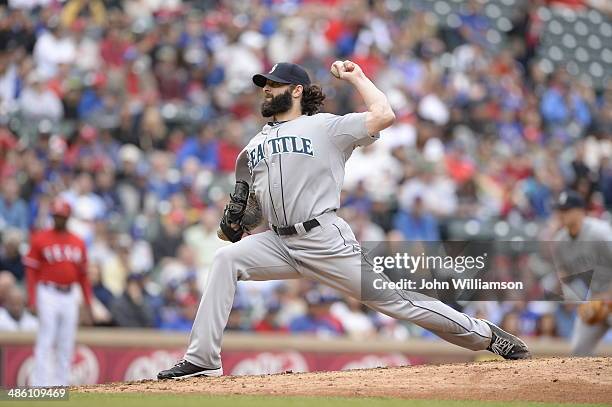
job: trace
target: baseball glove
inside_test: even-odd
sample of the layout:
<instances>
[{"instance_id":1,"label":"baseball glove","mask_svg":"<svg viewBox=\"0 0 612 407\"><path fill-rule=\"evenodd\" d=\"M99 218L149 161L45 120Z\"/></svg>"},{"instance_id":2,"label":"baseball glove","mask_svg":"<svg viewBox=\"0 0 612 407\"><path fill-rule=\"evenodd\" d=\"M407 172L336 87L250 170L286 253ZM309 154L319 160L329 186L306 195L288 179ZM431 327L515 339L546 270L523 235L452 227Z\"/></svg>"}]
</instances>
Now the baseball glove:
<instances>
[{"instance_id":1,"label":"baseball glove","mask_svg":"<svg viewBox=\"0 0 612 407\"><path fill-rule=\"evenodd\" d=\"M233 242L239 241L244 233L248 233L262 223L263 218L259 204L254 193L248 193L248 183L247 186L247 193L246 206L243 206L244 198L244 181L238 181L235 190L234 194L230 196L230 203L226 206L223 217L220 224L220 228L217 234L220 239ZM238 229L231 226L233 223Z\"/></svg>"},{"instance_id":2,"label":"baseball glove","mask_svg":"<svg viewBox=\"0 0 612 407\"><path fill-rule=\"evenodd\" d=\"M234 193L230 195L230 202L225 207L223 216L220 223L220 230L227 240L232 242L236 242L240 240L243 234L243 230L241 225L243 216L245 212L249 195L249 186L247 182L243 181L237 181L235 187ZM219 237L222 238L220 234L218 233Z\"/></svg>"},{"instance_id":3,"label":"baseball glove","mask_svg":"<svg viewBox=\"0 0 612 407\"><path fill-rule=\"evenodd\" d=\"M580 304L578 308L578 313L583 322L589 325L593 325L601 323L605 321L612 310L612 302L608 301L599 300L595 300Z\"/></svg>"}]
</instances>

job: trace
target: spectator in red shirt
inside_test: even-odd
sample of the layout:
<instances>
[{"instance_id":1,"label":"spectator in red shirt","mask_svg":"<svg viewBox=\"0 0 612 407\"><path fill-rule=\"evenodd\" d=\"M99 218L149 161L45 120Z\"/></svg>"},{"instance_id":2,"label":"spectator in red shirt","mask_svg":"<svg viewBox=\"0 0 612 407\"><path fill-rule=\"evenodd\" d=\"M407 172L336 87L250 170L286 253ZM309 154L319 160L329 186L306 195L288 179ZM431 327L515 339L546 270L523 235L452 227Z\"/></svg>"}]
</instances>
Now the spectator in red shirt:
<instances>
[{"instance_id":1,"label":"spectator in red shirt","mask_svg":"<svg viewBox=\"0 0 612 407\"><path fill-rule=\"evenodd\" d=\"M263 318L252 327L255 332L277 332L288 333L288 327L283 325L279 323L278 318L278 312L280 311L281 307L279 303L274 303L268 307L267 312Z\"/></svg>"},{"instance_id":2,"label":"spectator in red shirt","mask_svg":"<svg viewBox=\"0 0 612 407\"><path fill-rule=\"evenodd\" d=\"M218 162L219 170L225 172L234 172L236 160L241 151L243 143L242 140L242 128L238 122L231 122L226 126L224 134L221 136L223 137L218 146Z\"/></svg>"},{"instance_id":3,"label":"spectator in red shirt","mask_svg":"<svg viewBox=\"0 0 612 407\"><path fill-rule=\"evenodd\" d=\"M105 63L112 67L120 67L124 65L124 54L130 45L124 38L120 30L116 28L110 28L101 43L100 50L101 55Z\"/></svg>"}]
</instances>

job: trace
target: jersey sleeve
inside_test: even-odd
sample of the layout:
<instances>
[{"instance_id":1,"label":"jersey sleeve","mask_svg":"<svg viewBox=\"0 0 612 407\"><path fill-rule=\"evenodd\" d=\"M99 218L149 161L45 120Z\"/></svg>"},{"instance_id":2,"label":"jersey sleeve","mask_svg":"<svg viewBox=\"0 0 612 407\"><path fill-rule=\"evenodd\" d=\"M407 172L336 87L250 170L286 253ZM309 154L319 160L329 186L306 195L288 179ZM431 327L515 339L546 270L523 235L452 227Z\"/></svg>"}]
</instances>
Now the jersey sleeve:
<instances>
[{"instance_id":1,"label":"jersey sleeve","mask_svg":"<svg viewBox=\"0 0 612 407\"><path fill-rule=\"evenodd\" d=\"M326 129L333 142L342 151L356 147L369 145L379 138L379 133L369 134L365 125L367 112L362 112L358 113L350 113L342 116L330 114L325 114L324 117Z\"/></svg>"},{"instance_id":2,"label":"jersey sleeve","mask_svg":"<svg viewBox=\"0 0 612 407\"><path fill-rule=\"evenodd\" d=\"M39 236L35 233L30 240L30 248L27 254L23 258L23 263L26 267L38 270L40 267L40 265L43 260L41 248Z\"/></svg>"},{"instance_id":3,"label":"jersey sleeve","mask_svg":"<svg viewBox=\"0 0 612 407\"><path fill-rule=\"evenodd\" d=\"M250 171L248 165L248 156L246 146L240 153L237 158L236 162L235 171L235 176L237 181L241 180L247 182L250 186L252 182L251 178Z\"/></svg>"}]
</instances>

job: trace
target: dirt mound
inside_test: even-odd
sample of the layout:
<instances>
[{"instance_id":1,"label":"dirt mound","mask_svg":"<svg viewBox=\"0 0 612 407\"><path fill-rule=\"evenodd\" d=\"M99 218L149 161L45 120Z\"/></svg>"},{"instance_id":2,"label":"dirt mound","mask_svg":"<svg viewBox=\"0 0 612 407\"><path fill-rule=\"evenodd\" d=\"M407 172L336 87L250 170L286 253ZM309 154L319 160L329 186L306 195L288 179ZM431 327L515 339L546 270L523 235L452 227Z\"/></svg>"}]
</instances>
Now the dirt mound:
<instances>
[{"instance_id":1,"label":"dirt mound","mask_svg":"<svg viewBox=\"0 0 612 407\"><path fill-rule=\"evenodd\" d=\"M336 372L292 373L258 376L227 376L215 378L194 378L178 381L144 381L79 387L72 389L76 392L128 392L195 393L221 395L274 395L278 396L295 395L365 397L388 397L414 399L448 399L509 401L513 400L574 403L612 403L612 358L553 358L522 361L495 361L442 365L423 365L407 367L356 370Z\"/></svg>"}]
</instances>

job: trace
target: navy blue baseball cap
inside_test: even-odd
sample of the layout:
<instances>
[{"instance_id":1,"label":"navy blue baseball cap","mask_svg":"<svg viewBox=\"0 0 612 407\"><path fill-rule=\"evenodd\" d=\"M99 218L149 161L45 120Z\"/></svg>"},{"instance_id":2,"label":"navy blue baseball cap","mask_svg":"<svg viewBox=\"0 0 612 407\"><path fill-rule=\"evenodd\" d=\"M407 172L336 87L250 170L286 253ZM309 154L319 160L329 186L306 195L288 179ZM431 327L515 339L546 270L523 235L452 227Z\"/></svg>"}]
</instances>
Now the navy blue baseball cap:
<instances>
[{"instance_id":1,"label":"navy blue baseball cap","mask_svg":"<svg viewBox=\"0 0 612 407\"><path fill-rule=\"evenodd\" d=\"M583 198L578 192L571 190L568 190L561 192L554 206L556 210L564 211L576 208L585 208L586 206L585 200Z\"/></svg>"},{"instance_id":2,"label":"navy blue baseball cap","mask_svg":"<svg viewBox=\"0 0 612 407\"><path fill-rule=\"evenodd\" d=\"M281 62L274 65L270 71L266 74L255 74L252 79L255 85L262 88L266 85L267 79L278 83L301 85L306 86L311 84L309 76L305 69L299 65L292 63Z\"/></svg>"}]
</instances>

